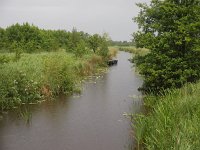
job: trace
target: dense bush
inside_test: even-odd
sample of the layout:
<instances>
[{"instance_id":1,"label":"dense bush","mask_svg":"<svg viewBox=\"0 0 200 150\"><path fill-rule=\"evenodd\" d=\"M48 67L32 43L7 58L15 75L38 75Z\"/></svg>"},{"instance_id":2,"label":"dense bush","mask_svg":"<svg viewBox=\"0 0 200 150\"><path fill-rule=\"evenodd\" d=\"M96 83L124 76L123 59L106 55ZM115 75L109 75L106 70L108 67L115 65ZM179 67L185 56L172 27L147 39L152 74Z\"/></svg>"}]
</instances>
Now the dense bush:
<instances>
[{"instance_id":1,"label":"dense bush","mask_svg":"<svg viewBox=\"0 0 200 150\"><path fill-rule=\"evenodd\" d=\"M16 68L15 64L10 63L5 67L0 68L0 101L1 109L7 109L15 106L16 105L24 103L28 103L36 101L40 99L41 98L40 89L39 90L40 86L39 83L34 80L33 80L23 71L18 68Z\"/></svg>"},{"instance_id":2,"label":"dense bush","mask_svg":"<svg viewBox=\"0 0 200 150\"><path fill-rule=\"evenodd\" d=\"M145 4L137 4L141 9L140 14L135 19L139 26L141 30L134 34L134 41L137 47L146 47L152 52L142 57L138 57L135 61L140 69L140 73L144 76L144 84L142 88L145 91L161 91L159 90L175 87L180 87L187 82L193 82L197 81L200 77L200 48L199 50L200 42L199 34L200 32L200 2L196 0L192 1L177 1L173 0L171 1L167 0L161 1L162 0L151 1L151 3L149 6Z\"/></svg>"}]
</instances>

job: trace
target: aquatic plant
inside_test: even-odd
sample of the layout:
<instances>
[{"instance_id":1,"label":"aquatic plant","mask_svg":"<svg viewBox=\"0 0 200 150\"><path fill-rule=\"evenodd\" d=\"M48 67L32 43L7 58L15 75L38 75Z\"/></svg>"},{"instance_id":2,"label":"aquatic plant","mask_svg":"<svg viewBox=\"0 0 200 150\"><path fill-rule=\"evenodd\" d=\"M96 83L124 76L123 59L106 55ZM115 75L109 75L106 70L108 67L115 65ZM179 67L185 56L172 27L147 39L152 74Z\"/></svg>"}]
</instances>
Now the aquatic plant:
<instances>
[{"instance_id":1,"label":"aquatic plant","mask_svg":"<svg viewBox=\"0 0 200 150\"><path fill-rule=\"evenodd\" d=\"M26 124L30 124L31 122L32 116L32 112L31 114L30 108L26 107L22 109L20 109L19 116L24 120Z\"/></svg>"}]
</instances>

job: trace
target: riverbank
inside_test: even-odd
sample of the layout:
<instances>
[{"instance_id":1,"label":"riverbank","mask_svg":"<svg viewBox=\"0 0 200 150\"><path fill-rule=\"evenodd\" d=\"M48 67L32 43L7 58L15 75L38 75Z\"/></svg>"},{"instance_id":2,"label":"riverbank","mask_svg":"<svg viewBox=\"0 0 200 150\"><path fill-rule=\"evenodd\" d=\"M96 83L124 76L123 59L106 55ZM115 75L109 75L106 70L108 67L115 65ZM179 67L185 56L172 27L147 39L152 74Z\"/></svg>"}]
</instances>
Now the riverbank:
<instances>
[{"instance_id":1,"label":"riverbank","mask_svg":"<svg viewBox=\"0 0 200 150\"><path fill-rule=\"evenodd\" d=\"M200 82L194 84L187 84L179 89L175 89L165 90L159 94L156 95L150 92L144 96L144 105L146 109L146 113L144 114L133 115L132 125L133 129L134 136L137 142L137 144L135 148L139 150L142 149L154 150L155 149L176 149L199 149L200 145L200 140L198 140L200 135L200 111L200 92L199 94L200 86ZM135 57L140 56L140 54L146 54L141 49L129 48L123 50L133 53L133 63Z\"/></svg>"},{"instance_id":2,"label":"riverbank","mask_svg":"<svg viewBox=\"0 0 200 150\"><path fill-rule=\"evenodd\" d=\"M0 56L1 60L0 69L0 105L1 111L13 108L23 104L37 103L43 100L49 99L58 95L61 93L68 94L75 92L80 92L80 84L82 79L97 72L106 68L106 63L104 59L100 56L95 54L87 54L82 57L83 58L77 57L72 53L68 53L64 51L58 52L46 52L35 54L29 54L25 53L21 54L21 58L17 61L15 59L15 55L11 53L1 54Z\"/></svg>"},{"instance_id":3,"label":"riverbank","mask_svg":"<svg viewBox=\"0 0 200 150\"><path fill-rule=\"evenodd\" d=\"M196 84L189 84L180 89L172 89L165 92L159 96L151 95L147 95L144 100L146 106L150 111L146 115L138 116L134 122L135 136L138 142L138 149L140 149L140 145L143 145L145 149L153 150L154 149L187 149L191 150L195 149L199 149L200 145L200 139L199 141L200 131L200 92L199 94L200 86L200 82Z\"/></svg>"},{"instance_id":4,"label":"riverbank","mask_svg":"<svg viewBox=\"0 0 200 150\"><path fill-rule=\"evenodd\" d=\"M121 46L117 48L119 49L119 50L131 53L135 56L140 55L138 56L143 56L149 53L149 50L145 48L137 48L134 46Z\"/></svg>"}]
</instances>

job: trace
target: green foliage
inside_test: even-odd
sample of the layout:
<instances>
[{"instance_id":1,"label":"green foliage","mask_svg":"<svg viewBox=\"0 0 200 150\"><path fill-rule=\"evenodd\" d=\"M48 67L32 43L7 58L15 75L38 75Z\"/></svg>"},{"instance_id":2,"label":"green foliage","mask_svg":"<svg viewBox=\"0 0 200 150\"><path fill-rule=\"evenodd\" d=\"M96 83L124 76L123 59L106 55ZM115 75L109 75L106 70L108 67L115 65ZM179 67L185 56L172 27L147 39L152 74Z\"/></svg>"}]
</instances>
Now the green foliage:
<instances>
[{"instance_id":1,"label":"green foliage","mask_svg":"<svg viewBox=\"0 0 200 150\"><path fill-rule=\"evenodd\" d=\"M15 57L11 55L13 54L8 55L10 54L1 54L0 57L0 65L3 64L5 64L11 61L13 61L13 57Z\"/></svg>"},{"instance_id":2,"label":"green foliage","mask_svg":"<svg viewBox=\"0 0 200 150\"><path fill-rule=\"evenodd\" d=\"M71 56L70 55L66 55L66 53L62 52L58 53L54 53L47 55L42 59L44 59L43 78L43 85L47 86L44 88L47 88L51 91L53 95L56 95L62 93L68 93L73 92L75 84L77 79L74 77L77 77L76 74L73 70L73 64L76 60Z\"/></svg>"},{"instance_id":3,"label":"green foliage","mask_svg":"<svg viewBox=\"0 0 200 150\"><path fill-rule=\"evenodd\" d=\"M108 59L107 56L108 58L109 49L108 48L108 44L106 40L102 40L99 50L98 49L98 54L104 58L104 59Z\"/></svg>"},{"instance_id":4,"label":"green foliage","mask_svg":"<svg viewBox=\"0 0 200 150\"><path fill-rule=\"evenodd\" d=\"M72 52L75 51L76 47L77 47L79 42L81 39L80 35L75 28L73 28L70 38L69 43L70 47L69 45L70 49L68 49Z\"/></svg>"},{"instance_id":5,"label":"green foliage","mask_svg":"<svg viewBox=\"0 0 200 150\"><path fill-rule=\"evenodd\" d=\"M65 94L73 92L77 90L77 86L76 84L84 75L88 75L94 73L98 67L105 63L108 53L108 48L105 39L97 34L93 35L95 43L98 46L94 49L99 51L99 55L93 53L89 43L91 36L88 34L81 31L78 31L74 28L71 33L64 30L49 30L39 29L38 27L25 23L21 25L17 24L13 25L4 29L0 28L0 100L0 104L1 110L8 109L20 104L26 103L39 102L42 98L46 99L64 92ZM50 53L35 53L38 52L42 52L44 51Z\"/></svg>"},{"instance_id":6,"label":"green foliage","mask_svg":"<svg viewBox=\"0 0 200 150\"><path fill-rule=\"evenodd\" d=\"M147 95L145 98L145 105L151 109L150 113L145 116L141 115L137 116L132 124L135 130L136 130L135 135L138 142L138 150L141 144L144 149L153 150L157 149L168 150L186 150L184 149L190 150L194 150L199 149L200 145L200 139L199 141L200 131L200 92L199 94L200 87L200 83L196 84L190 84L186 85L180 89L173 89L166 91L159 96L151 95Z\"/></svg>"},{"instance_id":7,"label":"green foliage","mask_svg":"<svg viewBox=\"0 0 200 150\"><path fill-rule=\"evenodd\" d=\"M80 40L75 49L75 54L77 57L81 57L85 54L87 49L86 50L86 45L84 41L82 40Z\"/></svg>"},{"instance_id":8,"label":"green foliage","mask_svg":"<svg viewBox=\"0 0 200 150\"><path fill-rule=\"evenodd\" d=\"M40 29L36 26L25 23L21 25L17 23L18 24L12 25L10 26L5 29L0 28L0 52L16 52L16 50L18 55L19 50L22 52L31 53L47 51L48 52L54 51L58 51L60 49L64 49L68 52L75 53L78 57L78 54L80 58L83 53L89 53L92 49L94 52L97 50L101 43L103 37L97 34L91 36L87 33L85 33L82 31L78 31L74 28L71 32L68 32L64 30L48 30ZM82 46L83 50L80 50Z\"/></svg>"},{"instance_id":9,"label":"green foliage","mask_svg":"<svg viewBox=\"0 0 200 150\"><path fill-rule=\"evenodd\" d=\"M27 52L31 52L36 51L39 47L40 42L41 44L42 38L40 35L40 30L36 27L27 23L26 23L22 25L16 24L6 28L5 33L5 37L3 37L7 40L5 40L6 44L5 48L9 49L12 52L14 52L15 48L20 48ZM17 46L16 44L17 42Z\"/></svg>"},{"instance_id":10,"label":"green foliage","mask_svg":"<svg viewBox=\"0 0 200 150\"><path fill-rule=\"evenodd\" d=\"M134 34L134 42L137 47L144 47L150 49L151 53L141 57L138 57L135 61L140 69L140 73L144 76L144 84L142 88L145 91L156 91L173 87L180 87L187 82L193 82L197 81L200 77L200 49L199 51L200 41L199 35L200 31L200 2L197 0L190 1L160 0L152 0L150 5L142 4L137 4L141 9L140 14L134 19L138 24L141 30Z\"/></svg>"},{"instance_id":11,"label":"green foliage","mask_svg":"<svg viewBox=\"0 0 200 150\"><path fill-rule=\"evenodd\" d=\"M16 62L15 61L6 63L1 65L0 70L0 106L4 109L12 108L14 106L24 103L28 103L40 101L42 97L51 96L50 93L56 95L61 92L73 92L77 78L75 81L75 73L73 73L72 64L74 60L71 55L66 55L66 53L53 53L51 54L23 55L23 57Z\"/></svg>"},{"instance_id":12,"label":"green foliage","mask_svg":"<svg viewBox=\"0 0 200 150\"><path fill-rule=\"evenodd\" d=\"M6 109L14 107L16 105L23 103L29 103L37 100L40 98L39 87L38 83L31 80L27 77L27 74L12 67L14 66L7 64L7 67L2 67L1 69L0 78L1 76L0 87L1 91L0 100L1 110Z\"/></svg>"},{"instance_id":13,"label":"green foliage","mask_svg":"<svg viewBox=\"0 0 200 150\"><path fill-rule=\"evenodd\" d=\"M25 106L24 108L20 108L19 115L25 122L27 124L31 123L32 116L32 112L31 112L29 107Z\"/></svg>"},{"instance_id":14,"label":"green foliage","mask_svg":"<svg viewBox=\"0 0 200 150\"><path fill-rule=\"evenodd\" d=\"M90 36L89 41L89 46L94 52L95 54L97 50L100 45L101 41L101 37L97 34L92 35L94 36Z\"/></svg>"},{"instance_id":15,"label":"green foliage","mask_svg":"<svg viewBox=\"0 0 200 150\"><path fill-rule=\"evenodd\" d=\"M2 49L3 50L5 46L5 30L1 28L0 29L0 53Z\"/></svg>"},{"instance_id":16,"label":"green foliage","mask_svg":"<svg viewBox=\"0 0 200 150\"><path fill-rule=\"evenodd\" d=\"M126 46L124 47L128 46L126 47L133 46L134 46L134 43L133 42L123 41L114 41L110 40L109 43L109 45L114 46L118 46L123 47Z\"/></svg>"},{"instance_id":17,"label":"green foliage","mask_svg":"<svg viewBox=\"0 0 200 150\"><path fill-rule=\"evenodd\" d=\"M15 106L20 105L24 103L36 103L44 99L50 98L57 95L61 93L68 94L75 92L79 90L78 86L77 86L81 79L86 75L90 75L96 72L96 70L103 62L102 57L96 54L91 55L91 54L86 55L84 54L81 59L78 57L74 57L74 54L68 53L64 51L57 52L52 52L36 54L28 54L22 53L21 58L16 61L15 54L5 53L0 55L0 104L1 110L9 109Z\"/></svg>"}]
</instances>

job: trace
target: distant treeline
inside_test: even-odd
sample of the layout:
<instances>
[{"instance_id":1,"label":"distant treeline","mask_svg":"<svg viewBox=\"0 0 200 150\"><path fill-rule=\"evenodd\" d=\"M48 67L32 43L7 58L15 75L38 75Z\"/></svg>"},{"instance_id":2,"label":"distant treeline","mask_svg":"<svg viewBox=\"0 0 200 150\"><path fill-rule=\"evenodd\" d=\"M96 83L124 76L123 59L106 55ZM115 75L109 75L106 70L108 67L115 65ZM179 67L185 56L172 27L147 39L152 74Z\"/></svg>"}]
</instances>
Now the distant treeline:
<instances>
[{"instance_id":1,"label":"distant treeline","mask_svg":"<svg viewBox=\"0 0 200 150\"><path fill-rule=\"evenodd\" d=\"M20 51L28 53L38 52L45 51L55 51L59 49L64 49L68 52L74 52L79 51L76 53L81 55L82 51L86 51L87 48L96 52L98 48L107 46L106 45L106 37L101 36L97 34L91 35L82 31L78 31L74 28L71 32L64 30L48 30L40 29L36 26L28 24L30 23L25 23L21 25L17 23L6 28L7 29L0 28L0 52L13 52Z\"/></svg>"},{"instance_id":2,"label":"distant treeline","mask_svg":"<svg viewBox=\"0 0 200 150\"><path fill-rule=\"evenodd\" d=\"M113 46L134 46L134 43L133 42L123 41L110 41L110 45Z\"/></svg>"}]
</instances>

